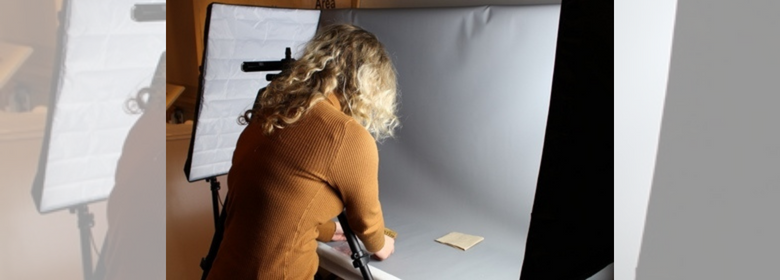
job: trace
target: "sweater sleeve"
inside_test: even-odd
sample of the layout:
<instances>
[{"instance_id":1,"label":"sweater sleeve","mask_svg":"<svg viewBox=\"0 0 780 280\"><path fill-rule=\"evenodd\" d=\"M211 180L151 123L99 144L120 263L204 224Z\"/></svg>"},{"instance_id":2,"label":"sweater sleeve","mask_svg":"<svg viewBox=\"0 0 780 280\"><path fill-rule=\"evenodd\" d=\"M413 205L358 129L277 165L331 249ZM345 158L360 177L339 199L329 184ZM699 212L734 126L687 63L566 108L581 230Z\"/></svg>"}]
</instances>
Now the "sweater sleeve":
<instances>
[{"instance_id":1,"label":"sweater sleeve","mask_svg":"<svg viewBox=\"0 0 780 280\"><path fill-rule=\"evenodd\" d=\"M384 245L384 221L381 206L379 201L378 180L378 153L375 141L365 128L351 119L346 125L341 145L329 170L330 183L340 194L345 206L347 219L352 230L364 244L367 250L371 252L376 252L382 249Z\"/></svg>"},{"instance_id":2,"label":"sweater sleeve","mask_svg":"<svg viewBox=\"0 0 780 280\"><path fill-rule=\"evenodd\" d=\"M317 227L318 231L318 235L317 240L323 242L328 242L332 241L333 236L335 232L336 228L335 222L331 220L329 220L329 221Z\"/></svg>"}]
</instances>

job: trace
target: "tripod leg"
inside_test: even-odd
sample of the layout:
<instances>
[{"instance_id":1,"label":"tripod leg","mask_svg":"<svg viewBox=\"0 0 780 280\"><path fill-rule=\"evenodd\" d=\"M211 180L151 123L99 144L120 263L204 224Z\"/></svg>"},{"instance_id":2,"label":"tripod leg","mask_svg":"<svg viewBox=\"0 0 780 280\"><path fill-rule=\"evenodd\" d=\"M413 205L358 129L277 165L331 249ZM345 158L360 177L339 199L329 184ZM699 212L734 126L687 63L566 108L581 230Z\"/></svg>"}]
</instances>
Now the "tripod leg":
<instances>
[{"instance_id":1,"label":"tripod leg","mask_svg":"<svg viewBox=\"0 0 780 280\"><path fill-rule=\"evenodd\" d=\"M224 225L226 217L226 210L228 203L228 196L225 199L225 207L223 207L221 214L217 223L217 225L207 256L201 259L200 267L201 267L203 271L202 275L201 280L205 280L207 278L214 261L222 240L223 239Z\"/></svg>"},{"instance_id":2,"label":"tripod leg","mask_svg":"<svg viewBox=\"0 0 780 280\"><path fill-rule=\"evenodd\" d=\"M213 213L215 225L215 229L219 228L219 205L218 200L219 196L220 184L217 180L215 176L206 180L211 183L211 187L212 199Z\"/></svg>"},{"instance_id":3,"label":"tripod leg","mask_svg":"<svg viewBox=\"0 0 780 280\"><path fill-rule=\"evenodd\" d=\"M370 272L368 265L368 255L360 248L357 237L352 230L349 225L346 217L346 213L342 212L338 217L339 222L340 222L343 229L349 246L352 252L353 266L360 270L364 280L373 280L372 274Z\"/></svg>"},{"instance_id":4,"label":"tripod leg","mask_svg":"<svg viewBox=\"0 0 780 280\"><path fill-rule=\"evenodd\" d=\"M91 229L94 224L94 217L92 213L90 213L86 205L81 205L71 209L71 213L76 212L78 219L78 226L80 230L80 234L82 257L82 262L84 277L85 280L93 280L92 262L91 241Z\"/></svg>"},{"instance_id":5,"label":"tripod leg","mask_svg":"<svg viewBox=\"0 0 780 280\"><path fill-rule=\"evenodd\" d=\"M106 275L105 260L106 254L100 254L96 265L94 269L93 278L91 279L96 280L101 280L105 279ZM108 244L108 238L107 236L104 240L103 245L99 248L101 248L102 252L105 252L106 244Z\"/></svg>"}]
</instances>

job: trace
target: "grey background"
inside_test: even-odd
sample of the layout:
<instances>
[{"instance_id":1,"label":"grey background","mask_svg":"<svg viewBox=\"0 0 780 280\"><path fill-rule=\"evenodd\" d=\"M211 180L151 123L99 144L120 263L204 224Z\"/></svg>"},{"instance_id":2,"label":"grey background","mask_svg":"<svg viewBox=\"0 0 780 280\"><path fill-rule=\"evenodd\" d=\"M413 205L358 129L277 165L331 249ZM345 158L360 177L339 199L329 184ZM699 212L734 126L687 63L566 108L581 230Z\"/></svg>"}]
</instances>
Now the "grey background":
<instances>
[{"instance_id":1,"label":"grey background","mask_svg":"<svg viewBox=\"0 0 780 280\"><path fill-rule=\"evenodd\" d=\"M374 33L390 52L399 74L401 108L399 114L403 126L395 138L380 144L380 194L387 226L399 232L395 254L386 261L370 264L403 279L476 279L483 276L492 279L519 279L538 174L550 95L559 11L559 5L544 6L451 8L443 9L331 10L322 11L321 24L352 22ZM453 231L486 237L483 242L465 252L437 243L433 240Z\"/></svg>"},{"instance_id":2,"label":"grey background","mask_svg":"<svg viewBox=\"0 0 780 280\"><path fill-rule=\"evenodd\" d=\"M780 189L780 141L777 79L780 75L779 39L780 19L776 13L780 8L780 3L773 1L699 1L679 0L678 4L669 81L662 123L657 161L637 273L637 279L777 279L780 246L778 221Z\"/></svg>"}]
</instances>

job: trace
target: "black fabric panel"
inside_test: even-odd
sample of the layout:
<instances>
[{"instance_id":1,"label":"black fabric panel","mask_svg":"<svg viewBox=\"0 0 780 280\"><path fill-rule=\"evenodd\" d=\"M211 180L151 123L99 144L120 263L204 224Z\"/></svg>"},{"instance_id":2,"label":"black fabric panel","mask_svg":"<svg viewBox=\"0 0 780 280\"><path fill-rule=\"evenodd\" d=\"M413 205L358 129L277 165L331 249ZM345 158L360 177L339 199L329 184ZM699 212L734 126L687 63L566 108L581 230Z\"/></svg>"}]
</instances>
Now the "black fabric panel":
<instances>
[{"instance_id":1,"label":"black fabric panel","mask_svg":"<svg viewBox=\"0 0 780 280\"><path fill-rule=\"evenodd\" d=\"M613 262L613 142L613 1L595 1L563 0L562 7L550 109L539 177L523 266L520 279L586 279Z\"/></svg>"}]
</instances>

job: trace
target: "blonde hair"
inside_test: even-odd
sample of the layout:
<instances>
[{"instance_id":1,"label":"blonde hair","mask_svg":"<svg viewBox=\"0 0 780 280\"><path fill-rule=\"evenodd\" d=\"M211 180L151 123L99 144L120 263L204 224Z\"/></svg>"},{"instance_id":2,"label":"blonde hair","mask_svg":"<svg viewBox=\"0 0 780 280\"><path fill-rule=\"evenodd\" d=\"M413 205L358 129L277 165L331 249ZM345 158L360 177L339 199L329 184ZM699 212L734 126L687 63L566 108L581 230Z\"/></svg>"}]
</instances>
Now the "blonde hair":
<instances>
[{"instance_id":1,"label":"blonde hair","mask_svg":"<svg viewBox=\"0 0 780 280\"><path fill-rule=\"evenodd\" d=\"M267 136L277 129L282 129L300 120L310 108L327 97L331 93L336 94L344 113L353 118L370 132L377 142L394 135L394 129L400 124L396 114L397 105L396 100L397 90L395 69L385 49L373 34L356 26L347 24L337 24L322 28L306 46L304 54L267 86L252 110L248 110L240 119L241 124L258 121Z\"/></svg>"}]
</instances>

